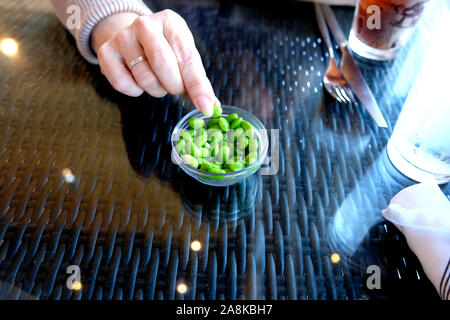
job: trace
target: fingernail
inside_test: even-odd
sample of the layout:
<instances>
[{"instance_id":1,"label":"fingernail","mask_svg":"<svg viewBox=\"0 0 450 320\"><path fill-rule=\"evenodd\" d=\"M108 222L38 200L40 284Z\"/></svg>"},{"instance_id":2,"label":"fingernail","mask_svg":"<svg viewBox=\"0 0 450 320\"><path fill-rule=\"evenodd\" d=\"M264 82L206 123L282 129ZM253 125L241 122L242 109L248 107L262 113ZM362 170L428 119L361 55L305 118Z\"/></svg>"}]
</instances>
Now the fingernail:
<instances>
[{"instance_id":1,"label":"fingernail","mask_svg":"<svg viewBox=\"0 0 450 320\"><path fill-rule=\"evenodd\" d=\"M205 96L201 96L201 97L197 99L196 104L201 112L207 117L211 117L214 111L213 108L213 104L212 100Z\"/></svg>"},{"instance_id":2,"label":"fingernail","mask_svg":"<svg viewBox=\"0 0 450 320\"><path fill-rule=\"evenodd\" d=\"M214 105L217 106L221 106L221 103L217 98L216 96Z\"/></svg>"}]
</instances>

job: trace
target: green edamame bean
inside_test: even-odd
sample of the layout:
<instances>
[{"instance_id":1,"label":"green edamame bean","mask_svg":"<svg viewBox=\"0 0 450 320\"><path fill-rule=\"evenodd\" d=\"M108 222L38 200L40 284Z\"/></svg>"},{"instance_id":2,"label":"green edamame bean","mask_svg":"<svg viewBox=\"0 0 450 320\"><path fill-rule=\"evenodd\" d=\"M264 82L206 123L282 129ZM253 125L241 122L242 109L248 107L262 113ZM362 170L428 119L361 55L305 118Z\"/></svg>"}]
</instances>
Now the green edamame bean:
<instances>
[{"instance_id":1,"label":"green edamame bean","mask_svg":"<svg viewBox=\"0 0 450 320\"><path fill-rule=\"evenodd\" d=\"M233 113L229 115L226 118L229 123L231 123L235 120L239 118L238 114L237 113Z\"/></svg>"},{"instance_id":2,"label":"green edamame bean","mask_svg":"<svg viewBox=\"0 0 450 320\"><path fill-rule=\"evenodd\" d=\"M214 162L213 162L211 163L210 163L212 168L221 169L222 169L222 165Z\"/></svg>"},{"instance_id":3,"label":"green edamame bean","mask_svg":"<svg viewBox=\"0 0 450 320\"><path fill-rule=\"evenodd\" d=\"M240 127L238 128L236 128L233 132L234 141L237 141L240 136L244 134L244 130Z\"/></svg>"},{"instance_id":4,"label":"green edamame bean","mask_svg":"<svg viewBox=\"0 0 450 320\"><path fill-rule=\"evenodd\" d=\"M245 149L241 149L236 146L235 149L235 155L239 157L241 157L245 156Z\"/></svg>"},{"instance_id":5,"label":"green edamame bean","mask_svg":"<svg viewBox=\"0 0 450 320\"><path fill-rule=\"evenodd\" d=\"M244 118L240 117L236 119L231 123L231 128L233 129L237 128L242 124L243 120L243 119Z\"/></svg>"},{"instance_id":6,"label":"green edamame bean","mask_svg":"<svg viewBox=\"0 0 450 320\"><path fill-rule=\"evenodd\" d=\"M220 127L219 129L215 128L210 128L208 129L207 130L208 140L210 139L213 134L215 134L215 132L221 132Z\"/></svg>"},{"instance_id":7,"label":"green edamame bean","mask_svg":"<svg viewBox=\"0 0 450 320\"><path fill-rule=\"evenodd\" d=\"M186 143L184 139L183 141L182 137L177 143L177 148L178 152L182 155L184 154Z\"/></svg>"},{"instance_id":8,"label":"green edamame bean","mask_svg":"<svg viewBox=\"0 0 450 320\"><path fill-rule=\"evenodd\" d=\"M204 120L196 117L193 117L188 120L189 126L193 129L199 129L204 127Z\"/></svg>"},{"instance_id":9,"label":"green edamame bean","mask_svg":"<svg viewBox=\"0 0 450 320\"><path fill-rule=\"evenodd\" d=\"M194 141L195 141L195 144L199 147L201 147L207 143L208 137L206 132L203 133L205 134L202 134L196 137Z\"/></svg>"},{"instance_id":10,"label":"green edamame bean","mask_svg":"<svg viewBox=\"0 0 450 320\"><path fill-rule=\"evenodd\" d=\"M241 126L245 131L253 128L251 124L247 121L243 121L241 124Z\"/></svg>"},{"instance_id":11,"label":"green edamame bean","mask_svg":"<svg viewBox=\"0 0 450 320\"><path fill-rule=\"evenodd\" d=\"M211 129L217 130L221 131L221 130L218 124L214 125L209 128L208 129L208 130Z\"/></svg>"},{"instance_id":12,"label":"green edamame bean","mask_svg":"<svg viewBox=\"0 0 450 320\"><path fill-rule=\"evenodd\" d=\"M249 154L245 157L245 162L249 165L251 165L256 162L258 158L258 154L255 152L253 152Z\"/></svg>"},{"instance_id":13,"label":"green edamame bean","mask_svg":"<svg viewBox=\"0 0 450 320\"><path fill-rule=\"evenodd\" d=\"M197 158L201 157L201 151L197 145L191 141L186 143L186 152L191 155Z\"/></svg>"},{"instance_id":14,"label":"green edamame bean","mask_svg":"<svg viewBox=\"0 0 450 320\"><path fill-rule=\"evenodd\" d=\"M222 170L223 166L223 162L220 158L220 154L214 159L213 164L215 164L221 168Z\"/></svg>"},{"instance_id":15,"label":"green edamame bean","mask_svg":"<svg viewBox=\"0 0 450 320\"><path fill-rule=\"evenodd\" d=\"M214 111L212 117L213 118L219 118L217 117L221 116L222 112L222 110L221 106L214 106L214 110L213 108Z\"/></svg>"},{"instance_id":16,"label":"green edamame bean","mask_svg":"<svg viewBox=\"0 0 450 320\"><path fill-rule=\"evenodd\" d=\"M204 147L202 148L201 149L201 157L205 159L209 158L211 155L211 153L209 149Z\"/></svg>"},{"instance_id":17,"label":"green edamame bean","mask_svg":"<svg viewBox=\"0 0 450 320\"><path fill-rule=\"evenodd\" d=\"M206 128L208 129L214 126L214 125L218 125L218 123L219 119L215 118L216 119L212 119L206 124Z\"/></svg>"},{"instance_id":18,"label":"green edamame bean","mask_svg":"<svg viewBox=\"0 0 450 320\"><path fill-rule=\"evenodd\" d=\"M245 168L245 163L239 162L234 162L232 163L231 163L227 165L230 170L234 172L241 170Z\"/></svg>"},{"instance_id":19,"label":"green edamame bean","mask_svg":"<svg viewBox=\"0 0 450 320\"><path fill-rule=\"evenodd\" d=\"M204 160L201 156L194 159L198 160L197 161L199 166L201 166L204 162Z\"/></svg>"},{"instance_id":20,"label":"green edamame bean","mask_svg":"<svg viewBox=\"0 0 450 320\"><path fill-rule=\"evenodd\" d=\"M257 139L252 139L249 141L249 145L248 145L250 153L253 152L257 151L258 149L259 143Z\"/></svg>"},{"instance_id":21,"label":"green edamame bean","mask_svg":"<svg viewBox=\"0 0 450 320\"><path fill-rule=\"evenodd\" d=\"M226 163L230 155L230 149L227 145L223 146L220 155L219 153L219 157L222 161L223 159L223 163Z\"/></svg>"},{"instance_id":22,"label":"green edamame bean","mask_svg":"<svg viewBox=\"0 0 450 320\"><path fill-rule=\"evenodd\" d=\"M228 173L224 170L223 169L211 168L212 169L208 170L209 173L220 174L224 174ZM210 175L209 177L211 180L222 181L226 179L226 177L224 176Z\"/></svg>"},{"instance_id":23,"label":"green edamame bean","mask_svg":"<svg viewBox=\"0 0 450 320\"><path fill-rule=\"evenodd\" d=\"M182 158L190 165L195 168L198 168L198 162L193 156L189 154L184 154Z\"/></svg>"},{"instance_id":24,"label":"green edamame bean","mask_svg":"<svg viewBox=\"0 0 450 320\"><path fill-rule=\"evenodd\" d=\"M187 142L193 141L193 137L190 135L189 131L185 130L183 130L180 135L180 137L184 139Z\"/></svg>"},{"instance_id":25,"label":"green edamame bean","mask_svg":"<svg viewBox=\"0 0 450 320\"><path fill-rule=\"evenodd\" d=\"M213 175L215 176L211 175L209 177L211 180L222 181L226 179L226 177L224 176L219 176Z\"/></svg>"},{"instance_id":26,"label":"green edamame bean","mask_svg":"<svg viewBox=\"0 0 450 320\"><path fill-rule=\"evenodd\" d=\"M210 162L204 161L203 162L203 163L200 168L200 170L208 172L212 167L212 164Z\"/></svg>"},{"instance_id":27,"label":"green edamame bean","mask_svg":"<svg viewBox=\"0 0 450 320\"><path fill-rule=\"evenodd\" d=\"M221 117L220 119L219 117L219 126L221 130L225 132L230 129L230 127L229 123L225 118Z\"/></svg>"},{"instance_id":28,"label":"green edamame bean","mask_svg":"<svg viewBox=\"0 0 450 320\"><path fill-rule=\"evenodd\" d=\"M249 139L245 136L241 136L238 140L237 145L238 149L245 149L249 144Z\"/></svg>"},{"instance_id":29,"label":"green edamame bean","mask_svg":"<svg viewBox=\"0 0 450 320\"><path fill-rule=\"evenodd\" d=\"M208 170L209 173L222 174L226 173L225 170L216 168L210 168L212 169Z\"/></svg>"},{"instance_id":30,"label":"green edamame bean","mask_svg":"<svg viewBox=\"0 0 450 320\"><path fill-rule=\"evenodd\" d=\"M218 141L214 141L211 143L211 147L210 152L211 157L216 157L219 153L220 149L220 145L219 145Z\"/></svg>"},{"instance_id":31,"label":"green edamame bean","mask_svg":"<svg viewBox=\"0 0 450 320\"><path fill-rule=\"evenodd\" d=\"M245 134L249 139L253 139L254 137L254 129L252 128L245 130Z\"/></svg>"},{"instance_id":32,"label":"green edamame bean","mask_svg":"<svg viewBox=\"0 0 450 320\"><path fill-rule=\"evenodd\" d=\"M214 129L212 128L207 130L208 141L211 143L215 141L221 142L223 139L222 131L219 129Z\"/></svg>"}]
</instances>

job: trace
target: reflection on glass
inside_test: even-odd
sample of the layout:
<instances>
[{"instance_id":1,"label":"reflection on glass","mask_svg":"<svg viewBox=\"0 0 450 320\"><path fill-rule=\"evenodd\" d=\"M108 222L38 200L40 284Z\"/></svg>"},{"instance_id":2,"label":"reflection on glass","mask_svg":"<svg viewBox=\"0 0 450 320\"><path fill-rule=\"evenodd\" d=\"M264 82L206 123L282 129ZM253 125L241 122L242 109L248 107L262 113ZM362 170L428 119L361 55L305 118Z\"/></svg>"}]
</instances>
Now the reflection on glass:
<instances>
[{"instance_id":1,"label":"reflection on glass","mask_svg":"<svg viewBox=\"0 0 450 320\"><path fill-rule=\"evenodd\" d=\"M73 181L74 183L75 177L72 172L69 168L64 168L62 171L62 173L63 177L67 183L72 183Z\"/></svg>"},{"instance_id":2,"label":"reflection on glass","mask_svg":"<svg viewBox=\"0 0 450 320\"><path fill-rule=\"evenodd\" d=\"M202 246L200 241L196 240L194 240L191 244L191 248L193 251L197 251L201 250L201 248Z\"/></svg>"},{"instance_id":3,"label":"reflection on glass","mask_svg":"<svg viewBox=\"0 0 450 320\"><path fill-rule=\"evenodd\" d=\"M17 41L11 38L5 38L0 41L0 51L4 54L8 56L13 56L17 54L18 50L18 45Z\"/></svg>"},{"instance_id":4,"label":"reflection on glass","mask_svg":"<svg viewBox=\"0 0 450 320\"><path fill-rule=\"evenodd\" d=\"M72 283L72 288L74 291L78 291L82 289L82 283L77 281Z\"/></svg>"},{"instance_id":5,"label":"reflection on glass","mask_svg":"<svg viewBox=\"0 0 450 320\"><path fill-rule=\"evenodd\" d=\"M177 285L177 292L181 294L183 294L187 292L187 288L186 284L182 283L181 283Z\"/></svg>"},{"instance_id":6,"label":"reflection on glass","mask_svg":"<svg viewBox=\"0 0 450 320\"><path fill-rule=\"evenodd\" d=\"M372 227L384 220L381 214L381 210L383 210L395 193L413 183L413 181L406 178L397 171L392 165L387 157L385 148L379 157L367 170L362 178L357 181L352 191L347 194L334 213L328 229L330 243L333 249L340 252L340 256L352 256L361 244L364 238ZM378 190L383 190L384 194L380 194ZM377 181L377 185L373 185L373 181Z\"/></svg>"},{"instance_id":7,"label":"reflection on glass","mask_svg":"<svg viewBox=\"0 0 450 320\"><path fill-rule=\"evenodd\" d=\"M253 174L240 182L227 187L212 187L201 183L183 173L183 175L180 180L180 193L183 204L194 217L202 220L219 222L220 221L234 221L247 215L251 210L255 202L258 190L258 174Z\"/></svg>"},{"instance_id":8,"label":"reflection on glass","mask_svg":"<svg viewBox=\"0 0 450 320\"><path fill-rule=\"evenodd\" d=\"M331 254L330 258L332 263L336 264L337 263L340 261L340 255L338 253L334 253L332 254Z\"/></svg>"},{"instance_id":9,"label":"reflection on glass","mask_svg":"<svg viewBox=\"0 0 450 320\"><path fill-rule=\"evenodd\" d=\"M357 106L351 104L343 106L330 99L324 99L316 110L311 123L311 133L323 148L333 153L335 146L351 146L353 152L357 154L362 154L367 148L371 139L369 130L365 129L365 124L361 122L365 120L361 116ZM335 120L342 118L342 120Z\"/></svg>"}]
</instances>

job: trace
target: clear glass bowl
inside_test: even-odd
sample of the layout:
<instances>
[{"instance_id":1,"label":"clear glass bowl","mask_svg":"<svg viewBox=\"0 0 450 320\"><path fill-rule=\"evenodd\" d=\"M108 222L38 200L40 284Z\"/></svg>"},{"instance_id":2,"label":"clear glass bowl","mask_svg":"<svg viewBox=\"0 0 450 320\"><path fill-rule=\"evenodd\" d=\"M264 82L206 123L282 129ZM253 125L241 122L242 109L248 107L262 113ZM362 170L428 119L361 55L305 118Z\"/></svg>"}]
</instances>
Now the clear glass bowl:
<instances>
[{"instance_id":1,"label":"clear glass bowl","mask_svg":"<svg viewBox=\"0 0 450 320\"><path fill-rule=\"evenodd\" d=\"M242 108L226 105L222 105L222 116L227 116L232 113L236 113L245 120L249 122L254 127L255 136L258 140L259 145L258 152L258 158L256 162L249 166L239 171L223 174L219 174L209 173L193 167L184 161L177 149L176 145L180 137L181 131L190 129L188 121L191 117L197 117L205 120L205 123L212 118L207 118L199 111L197 109L190 112L181 119L174 129L171 136L172 152L172 161L181 167L186 173L200 182L212 186L228 186L234 184L255 173L261 166L267 154L268 144L268 139L266 130L264 126L257 117Z\"/></svg>"}]
</instances>

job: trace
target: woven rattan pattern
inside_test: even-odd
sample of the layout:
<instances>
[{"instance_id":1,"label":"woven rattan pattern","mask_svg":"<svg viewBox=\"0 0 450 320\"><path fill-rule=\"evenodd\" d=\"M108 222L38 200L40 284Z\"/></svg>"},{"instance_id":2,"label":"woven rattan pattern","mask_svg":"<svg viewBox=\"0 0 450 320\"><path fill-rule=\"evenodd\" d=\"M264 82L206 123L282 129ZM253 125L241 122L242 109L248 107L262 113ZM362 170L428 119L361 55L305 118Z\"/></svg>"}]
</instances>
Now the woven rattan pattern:
<instances>
[{"instance_id":1,"label":"woven rattan pattern","mask_svg":"<svg viewBox=\"0 0 450 320\"><path fill-rule=\"evenodd\" d=\"M0 297L12 299L327 299L367 299L405 297L438 298L419 263L396 228L380 218L380 212L396 192L413 183L393 169L385 155L385 146L413 78L425 39L416 34L413 43L393 62L380 65L359 62L390 124L390 129L379 130L361 107L337 104L324 97L320 79L328 61L315 24L313 8L310 4L284 2L260 7L223 1L154 1L150 5L153 9L173 8L185 18L193 31L208 74L222 103L241 106L256 114L268 129L280 129L280 165L276 175L266 176L256 175L243 185L225 189L211 189L196 183L171 162L169 144L172 128L191 107L184 96L154 99L144 95L138 98L128 98L113 91L95 66L88 65L79 55L70 36L58 22L45 1L0 1L0 35L15 38L19 43L19 53L13 57L0 56L0 111ZM373 264L380 266L382 273L381 289L368 291L366 268ZM68 265L81 267L82 290L71 290L66 286ZM250 205L244 213L234 213L221 220L220 212L224 207L239 208L244 202ZM347 31L351 22L352 8L336 10ZM176 291L178 283L186 283L187 292L182 294ZM189 248L195 239L202 245L198 252ZM329 259L333 253L339 253L340 261ZM392 86L403 76L402 86Z\"/></svg>"}]
</instances>

